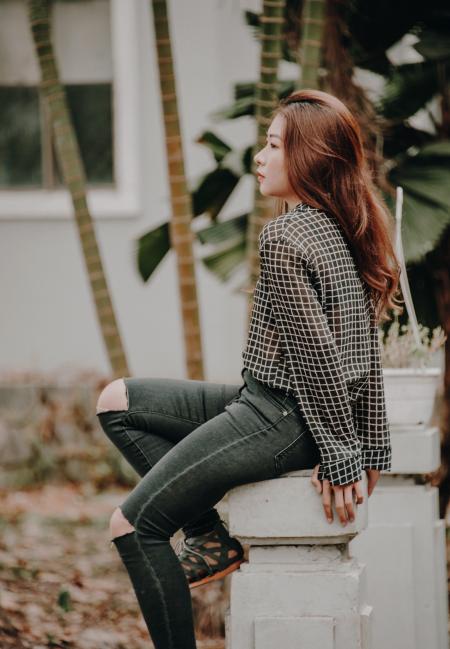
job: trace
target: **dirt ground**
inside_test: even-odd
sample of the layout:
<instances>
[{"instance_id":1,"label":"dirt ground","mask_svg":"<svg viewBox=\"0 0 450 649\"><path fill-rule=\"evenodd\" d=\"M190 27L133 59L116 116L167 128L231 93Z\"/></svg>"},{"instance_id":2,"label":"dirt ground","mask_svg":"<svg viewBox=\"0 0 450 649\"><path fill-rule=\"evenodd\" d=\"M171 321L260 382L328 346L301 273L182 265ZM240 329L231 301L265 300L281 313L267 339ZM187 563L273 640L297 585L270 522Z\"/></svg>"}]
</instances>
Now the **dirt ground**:
<instances>
[{"instance_id":1,"label":"dirt ground","mask_svg":"<svg viewBox=\"0 0 450 649\"><path fill-rule=\"evenodd\" d=\"M91 484L80 486L46 484L40 488L12 491L0 491L0 649L148 649L152 646L128 577L114 547L110 547L108 527L110 515L126 496L129 489L109 488L99 494ZM224 615L229 602L228 577L192 591L194 618L199 649L224 649ZM448 557L450 555L450 529L447 528ZM181 532L171 539L174 545L180 537ZM448 562L448 575L450 580L450 562Z\"/></svg>"},{"instance_id":2,"label":"dirt ground","mask_svg":"<svg viewBox=\"0 0 450 649\"><path fill-rule=\"evenodd\" d=\"M110 546L108 528L109 518L114 508L121 503L128 491L115 488L98 494L91 485L75 486L49 484L37 489L0 492L0 649L43 649L48 647L66 649L147 649L153 646L136 601L128 576L115 548ZM195 625L199 649L224 649L224 614L228 605L227 578L192 590ZM178 534L171 540L175 545Z\"/></svg>"}]
</instances>

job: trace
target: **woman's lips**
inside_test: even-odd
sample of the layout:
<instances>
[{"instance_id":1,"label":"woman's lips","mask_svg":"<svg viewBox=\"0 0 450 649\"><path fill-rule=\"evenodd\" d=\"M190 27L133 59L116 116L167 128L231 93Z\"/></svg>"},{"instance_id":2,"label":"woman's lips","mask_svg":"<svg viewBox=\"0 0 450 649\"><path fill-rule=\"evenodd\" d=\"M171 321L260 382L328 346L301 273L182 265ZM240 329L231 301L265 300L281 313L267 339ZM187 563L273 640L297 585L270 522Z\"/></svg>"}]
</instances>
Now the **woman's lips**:
<instances>
[{"instance_id":1,"label":"woman's lips","mask_svg":"<svg viewBox=\"0 0 450 649\"><path fill-rule=\"evenodd\" d=\"M260 181L261 182L265 177L261 174L257 174L257 178L259 182Z\"/></svg>"}]
</instances>

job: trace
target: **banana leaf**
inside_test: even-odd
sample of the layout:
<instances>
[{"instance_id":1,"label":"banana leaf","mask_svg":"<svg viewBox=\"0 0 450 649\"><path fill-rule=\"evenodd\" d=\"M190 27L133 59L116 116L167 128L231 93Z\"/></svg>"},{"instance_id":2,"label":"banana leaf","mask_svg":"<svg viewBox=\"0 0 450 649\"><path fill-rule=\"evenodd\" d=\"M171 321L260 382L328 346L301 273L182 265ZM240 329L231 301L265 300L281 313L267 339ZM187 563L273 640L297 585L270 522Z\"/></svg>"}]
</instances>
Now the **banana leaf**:
<instances>
[{"instance_id":1,"label":"banana leaf","mask_svg":"<svg viewBox=\"0 0 450 649\"><path fill-rule=\"evenodd\" d=\"M443 140L425 146L416 155L410 156L396 167L392 169L388 177L393 186L402 186L404 193L402 235L405 253L405 258L407 262L419 261L434 248L445 228L450 222L450 140ZM388 199L392 209L392 200Z\"/></svg>"},{"instance_id":2,"label":"banana leaf","mask_svg":"<svg viewBox=\"0 0 450 649\"><path fill-rule=\"evenodd\" d=\"M202 259L202 261L205 265L217 278L223 282L227 281L236 273L246 266L245 260L246 250L246 240L244 235L241 240L235 242L223 250L213 253Z\"/></svg>"},{"instance_id":3,"label":"banana leaf","mask_svg":"<svg viewBox=\"0 0 450 649\"><path fill-rule=\"evenodd\" d=\"M137 239L137 268L140 275L144 282L146 282L162 260L170 248L169 224L166 222L146 233Z\"/></svg>"},{"instance_id":4,"label":"banana leaf","mask_svg":"<svg viewBox=\"0 0 450 649\"><path fill-rule=\"evenodd\" d=\"M412 116L420 109L435 95L439 88L436 64L430 60L419 63L407 64L396 66L385 87L382 100L377 104L377 112L381 113L386 119L403 120Z\"/></svg>"}]
</instances>

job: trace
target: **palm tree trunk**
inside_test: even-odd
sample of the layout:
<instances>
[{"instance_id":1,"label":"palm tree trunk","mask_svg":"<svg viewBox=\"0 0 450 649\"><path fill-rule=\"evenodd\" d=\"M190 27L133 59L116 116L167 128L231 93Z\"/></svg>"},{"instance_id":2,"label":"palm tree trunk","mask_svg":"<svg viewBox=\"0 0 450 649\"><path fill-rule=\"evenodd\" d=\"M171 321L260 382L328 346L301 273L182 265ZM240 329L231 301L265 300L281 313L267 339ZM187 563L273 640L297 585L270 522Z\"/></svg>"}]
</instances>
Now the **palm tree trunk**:
<instances>
[{"instance_id":1,"label":"palm tree trunk","mask_svg":"<svg viewBox=\"0 0 450 649\"><path fill-rule=\"evenodd\" d=\"M83 255L86 266L97 315L112 371L115 377L121 377L129 374L127 363L107 284L99 251L92 218L87 204L85 174L76 136L68 108L65 90L60 82L51 39L51 28L49 0L29 0L28 4L29 20L41 71L41 87L48 109L52 125L56 152L64 182L70 192Z\"/></svg>"},{"instance_id":2,"label":"palm tree trunk","mask_svg":"<svg viewBox=\"0 0 450 649\"><path fill-rule=\"evenodd\" d=\"M169 223L171 245L176 254L179 289L184 334L187 374L190 379L204 380L204 375L198 300L197 296L193 247L194 236L191 227L192 217L192 204L186 181L177 99L167 7L166 0L152 0L154 30L156 42L166 149L167 157L172 216Z\"/></svg>"},{"instance_id":3,"label":"palm tree trunk","mask_svg":"<svg viewBox=\"0 0 450 649\"><path fill-rule=\"evenodd\" d=\"M278 102L278 66L282 50L281 43L284 20L285 0L264 0L261 19L262 27L260 34L261 42L260 77L256 85L255 100L255 115L257 126L257 142L253 151L252 156L265 145L267 129L272 119L271 115ZM246 237L246 245L249 270L248 287L253 288L259 273L259 257L258 238L264 223L273 216L273 201L261 195L256 181L255 180L254 209L249 215ZM250 319L253 297L251 292L248 301L247 321ZM252 159L252 168L255 173L255 166Z\"/></svg>"},{"instance_id":4,"label":"palm tree trunk","mask_svg":"<svg viewBox=\"0 0 450 649\"><path fill-rule=\"evenodd\" d=\"M323 50L323 42L325 27L325 18L326 0L305 0L302 13L300 45L299 57L300 69L298 89L320 89L321 85L319 72L322 60Z\"/></svg>"}]
</instances>

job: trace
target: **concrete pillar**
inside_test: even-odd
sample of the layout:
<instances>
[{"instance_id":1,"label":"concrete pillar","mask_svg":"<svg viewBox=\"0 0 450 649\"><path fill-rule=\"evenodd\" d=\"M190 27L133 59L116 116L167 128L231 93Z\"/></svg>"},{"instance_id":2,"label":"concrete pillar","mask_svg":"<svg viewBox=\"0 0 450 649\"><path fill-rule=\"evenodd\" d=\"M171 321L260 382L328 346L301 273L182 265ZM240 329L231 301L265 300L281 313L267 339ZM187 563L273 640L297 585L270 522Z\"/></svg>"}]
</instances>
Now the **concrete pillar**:
<instances>
[{"instance_id":1,"label":"concrete pillar","mask_svg":"<svg viewBox=\"0 0 450 649\"><path fill-rule=\"evenodd\" d=\"M349 544L350 553L367 566L368 599L374 607L373 628L373 641L375 649L448 649L447 612L447 583L445 521L439 518L438 488L423 483L423 474L435 471L440 465L440 440L438 427L391 425L392 456L392 472L381 475L369 502L369 526Z\"/></svg>"},{"instance_id":2,"label":"concrete pillar","mask_svg":"<svg viewBox=\"0 0 450 649\"><path fill-rule=\"evenodd\" d=\"M226 617L226 649L358 649L371 649L371 629L372 607L367 604L365 566L349 555L349 541L367 526L368 511L366 474L363 479L365 502L356 508L355 521L343 527L334 513L333 524L326 522L321 499L310 482L312 470L288 472L277 479L248 484L231 490L228 494L228 517L230 533L249 546L249 560L231 575L229 612Z\"/></svg>"}]
</instances>

